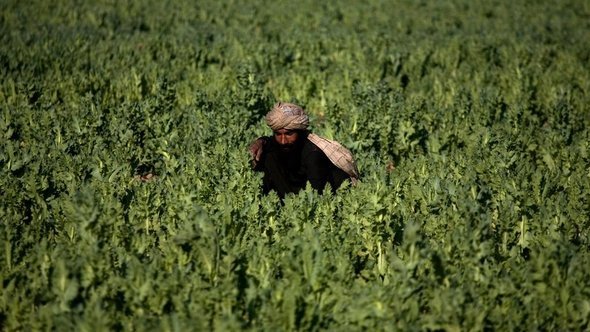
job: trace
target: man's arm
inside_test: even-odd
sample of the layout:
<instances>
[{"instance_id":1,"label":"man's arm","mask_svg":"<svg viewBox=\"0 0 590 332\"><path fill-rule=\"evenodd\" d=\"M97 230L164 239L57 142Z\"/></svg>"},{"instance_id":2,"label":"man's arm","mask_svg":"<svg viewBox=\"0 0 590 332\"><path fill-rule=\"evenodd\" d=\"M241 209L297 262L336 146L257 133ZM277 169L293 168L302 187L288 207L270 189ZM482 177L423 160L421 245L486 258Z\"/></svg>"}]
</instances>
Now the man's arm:
<instances>
[{"instance_id":1,"label":"man's arm","mask_svg":"<svg viewBox=\"0 0 590 332\"><path fill-rule=\"evenodd\" d=\"M260 170L258 166L259 166L259 162L261 157L263 153L264 147L267 143L268 139L268 137L260 137L251 143L248 149L252 159L251 160L251 164L253 169L256 170Z\"/></svg>"}]
</instances>

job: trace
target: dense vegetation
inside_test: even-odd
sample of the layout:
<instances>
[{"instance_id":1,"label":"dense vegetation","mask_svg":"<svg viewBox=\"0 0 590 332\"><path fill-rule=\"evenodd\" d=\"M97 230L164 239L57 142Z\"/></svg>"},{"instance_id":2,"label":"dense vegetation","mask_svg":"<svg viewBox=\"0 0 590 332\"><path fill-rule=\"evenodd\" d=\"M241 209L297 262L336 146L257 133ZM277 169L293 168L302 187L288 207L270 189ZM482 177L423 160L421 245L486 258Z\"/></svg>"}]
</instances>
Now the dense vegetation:
<instances>
[{"instance_id":1,"label":"dense vegetation","mask_svg":"<svg viewBox=\"0 0 590 332\"><path fill-rule=\"evenodd\" d=\"M224 330L586 330L590 328L590 7L588 1L467 1L294 1L84 1L0 0L0 330ZM276 195L260 196L261 176L250 171L246 147L255 137L269 133L262 118L276 100L299 102L311 113L314 132L340 141L356 154L363 182L322 197L309 188L280 204Z\"/></svg>"}]
</instances>

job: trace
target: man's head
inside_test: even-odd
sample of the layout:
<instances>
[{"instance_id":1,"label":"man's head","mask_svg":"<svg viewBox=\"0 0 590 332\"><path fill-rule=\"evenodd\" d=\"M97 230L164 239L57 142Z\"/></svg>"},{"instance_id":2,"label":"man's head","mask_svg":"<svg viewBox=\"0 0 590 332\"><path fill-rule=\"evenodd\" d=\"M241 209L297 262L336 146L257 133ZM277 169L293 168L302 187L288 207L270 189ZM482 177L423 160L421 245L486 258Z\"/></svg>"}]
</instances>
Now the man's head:
<instances>
[{"instance_id":1,"label":"man's head","mask_svg":"<svg viewBox=\"0 0 590 332\"><path fill-rule=\"evenodd\" d=\"M272 110L266 115L266 121L268 126L274 131L281 129L298 130L306 130L309 125L309 118L303 109L299 106L295 104L279 102L273 106Z\"/></svg>"},{"instance_id":2,"label":"man's head","mask_svg":"<svg viewBox=\"0 0 590 332\"><path fill-rule=\"evenodd\" d=\"M282 150L286 151L290 151L296 144L301 135L299 130L283 129L274 130L273 135L276 142L278 143Z\"/></svg>"},{"instance_id":3,"label":"man's head","mask_svg":"<svg viewBox=\"0 0 590 332\"><path fill-rule=\"evenodd\" d=\"M266 116L266 122L273 131L276 142L286 150L292 149L297 141L306 130L309 124L309 118L301 107L295 104L279 102L273 106L273 108Z\"/></svg>"}]
</instances>

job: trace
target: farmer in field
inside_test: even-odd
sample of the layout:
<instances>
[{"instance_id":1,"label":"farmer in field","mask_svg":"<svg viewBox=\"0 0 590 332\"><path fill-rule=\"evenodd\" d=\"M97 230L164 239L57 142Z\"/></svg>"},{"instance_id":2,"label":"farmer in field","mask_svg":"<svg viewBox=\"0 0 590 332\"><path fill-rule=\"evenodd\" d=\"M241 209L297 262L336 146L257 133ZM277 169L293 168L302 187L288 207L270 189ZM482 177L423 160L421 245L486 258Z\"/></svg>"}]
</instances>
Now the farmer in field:
<instances>
[{"instance_id":1,"label":"farmer in field","mask_svg":"<svg viewBox=\"0 0 590 332\"><path fill-rule=\"evenodd\" d=\"M275 191L281 199L288 193L295 193L304 188L308 181L313 188L322 193L328 183L334 192L347 178L354 184L358 180L359 174L352 153L337 142L323 138L308 131L309 118L301 107L295 104L278 102L266 116L266 122L273 131L273 136L257 138L248 148L252 158L253 170L264 172L263 181L263 193L267 194L271 191Z\"/></svg>"}]
</instances>

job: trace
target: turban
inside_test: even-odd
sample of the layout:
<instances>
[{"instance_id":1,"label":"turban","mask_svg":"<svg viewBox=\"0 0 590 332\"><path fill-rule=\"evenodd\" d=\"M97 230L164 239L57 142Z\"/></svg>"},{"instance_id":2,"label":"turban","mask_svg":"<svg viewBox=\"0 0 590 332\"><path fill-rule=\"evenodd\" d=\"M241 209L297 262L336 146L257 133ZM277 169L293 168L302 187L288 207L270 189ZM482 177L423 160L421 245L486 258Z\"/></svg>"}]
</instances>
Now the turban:
<instances>
[{"instance_id":1,"label":"turban","mask_svg":"<svg viewBox=\"0 0 590 332\"><path fill-rule=\"evenodd\" d=\"M266 115L266 121L269 127L273 130L285 129L292 130L302 130L307 129L309 122L309 118L302 108L300 106L290 103L285 103L279 102L273 106L272 110Z\"/></svg>"},{"instance_id":2,"label":"turban","mask_svg":"<svg viewBox=\"0 0 590 332\"><path fill-rule=\"evenodd\" d=\"M305 130L309 125L309 118L302 107L295 104L279 102L273 106L272 110L266 115L266 121L269 127L273 130L285 129L292 130ZM311 142L324 152L330 161L337 167L347 173L350 177L353 184L357 182L359 175L355 160L349 150L336 141L327 139L313 133L309 133L307 137Z\"/></svg>"}]
</instances>

